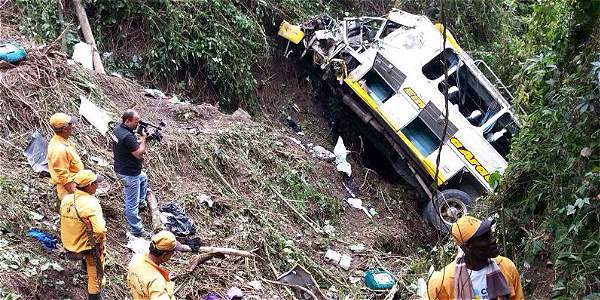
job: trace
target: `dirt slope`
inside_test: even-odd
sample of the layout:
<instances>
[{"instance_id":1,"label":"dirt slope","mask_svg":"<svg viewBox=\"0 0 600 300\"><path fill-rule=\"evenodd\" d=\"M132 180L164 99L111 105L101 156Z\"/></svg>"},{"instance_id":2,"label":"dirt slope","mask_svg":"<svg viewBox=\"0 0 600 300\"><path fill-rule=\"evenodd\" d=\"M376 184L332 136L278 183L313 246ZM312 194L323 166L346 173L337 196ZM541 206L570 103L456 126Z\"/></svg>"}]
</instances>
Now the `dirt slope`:
<instances>
[{"instance_id":1,"label":"dirt slope","mask_svg":"<svg viewBox=\"0 0 600 300\"><path fill-rule=\"evenodd\" d=\"M121 110L132 108L139 110L144 118L151 121L163 120L167 123L163 141L150 147L145 163L151 189L155 191L160 202L176 201L195 222L198 236L208 245L232 247L256 252L262 259L255 260L230 258L212 261L196 269L192 274L176 281L178 299L199 299L208 292L224 293L229 287L239 286L253 299L289 299L289 294L278 286L263 282L260 291L250 287L247 282L264 279L273 279L298 263L306 267L313 275L324 292L328 290L342 299L348 295L352 299L380 299L386 294L366 290L362 282L352 283L368 268L381 267L391 271L406 287L423 267L412 265L418 251L428 250L436 234L419 218L407 188L385 182L375 173L362 166L359 151L350 154L354 180L346 180L336 172L334 165L314 158L290 137L301 140L304 144L315 143L330 149L336 133L324 134L327 127L320 106L311 99L306 81L298 77L283 61L274 61L266 65L260 95L264 115L257 121L241 110L227 116L211 105L175 104L143 96L143 87L132 81L110 76L99 75L67 63L67 58L55 45L39 46L27 41L12 28L0 25L0 39L16 39L26 47L29 58L14 68L0 70L0 143L5 152L0 158L0 284L2 297L12 293L27 299L84 299L83 276L78 263L65 260L59 249L48 253L34 240L26 235L27 228L36 227L58 237L57 200L46 179L32 172L21 152L34 130L40 130L47 139L51 135L46 122L50 115L59 111L77 115L79 96L83 95L113 115L115 122ZM83 119L73 137L86 166L108 177L107 189L100 197L108 227L107 299L124 299L127 295L124 277L131 252L127 249L120 186L113 172L109 137L101 135ZM330 248L353 256L351 271L345 271L326 263L323 258L324 252ZM306 126L306 136L299 136L282 125L279 115L287 113L294 104L303 108L293 116ZM342 201L350 195L344 183L379 213L370 220L364 212L351 208ZM329 234L317 233L279 198L273 190L282 194L295 209L321 230L328 222L335 229ZM179 255L166 266L175 274L185 272L190 254ZM362 242L367 250L352 254L348 246ZM202 193L216 202L212 208L198 201ZM92 157L105 159L109 165L94 164ZM149 216L144 214L145 224L149 224Z\"/></svg>"}]
</instances>

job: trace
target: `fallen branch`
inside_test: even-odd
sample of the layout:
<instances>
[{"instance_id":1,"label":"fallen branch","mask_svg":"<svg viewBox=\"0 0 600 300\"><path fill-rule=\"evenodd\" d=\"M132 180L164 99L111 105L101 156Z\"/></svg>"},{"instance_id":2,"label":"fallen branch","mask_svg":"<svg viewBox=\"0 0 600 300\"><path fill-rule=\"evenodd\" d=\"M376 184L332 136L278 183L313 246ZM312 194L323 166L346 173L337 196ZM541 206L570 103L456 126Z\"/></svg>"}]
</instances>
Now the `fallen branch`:
<instances>
[{"instance_id":1,"label":"fallen branch","mask_svg":"<svg viewBox=\"0 0 600 300\"><path fill-rule=\"evenodd\" d=\"M278 281L274 281L263 278L261 278L261 280L267 283L269 283L284 286L292 288L296 288L301 290L304 292L309 294L312 298L312 299L319 300L319 298L310 290L304 287L297 285L279 282Z\"/></svg>"},{"instance_id":2,"label":"fallen branch","mask_svg":"<svg viewBox=\"0 0 600 300\"><path fill-rule=\"evenodd\" d=\"M289 203L287 199L282 195L272 186L270 186L270 187L277 196L302 220L306 223L318 234L320 234L324 232L319 228L311 221L304 216L298 211L297 211L295 207Z\"/></svg>"},{"instance_id":3,"label":"fallen branch","mask_svg":"<svg viewBox=\"0 0 600 300\"><path fill-rule=\"evenodd\" d=\"M156 230L162 227L162 224L160 218L160 212L158 207L158 203L154 194L151 190L148 190L147 193L146 199L148 204L147 205L151 212L152 228Z\"/></svg>"},{"instance_id":4,"label":"fallen branch","mask_svg":"<svg viewBox=\"0 0 600 300\"><path fill-rule=\"evenodd\" d=\"M191 273L201 264L215 257L220 256L227 255L245 257L260 258L260 257L251 252L229 248L213 247L199 247L199 253L194 256L190 261L187 267L185 268L186 272L185 273L174 276L173 279L183 277Z\"/></svg>"}]
</instances>

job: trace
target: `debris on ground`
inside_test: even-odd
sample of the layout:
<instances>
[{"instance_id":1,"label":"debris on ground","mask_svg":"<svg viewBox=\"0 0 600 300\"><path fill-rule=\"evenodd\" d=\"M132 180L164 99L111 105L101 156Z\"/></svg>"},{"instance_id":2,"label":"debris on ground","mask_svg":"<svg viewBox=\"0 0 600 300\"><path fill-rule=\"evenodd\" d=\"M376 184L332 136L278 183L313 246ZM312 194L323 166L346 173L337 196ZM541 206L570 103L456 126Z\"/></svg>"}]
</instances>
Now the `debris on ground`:
<instances>
[{"instance_id":1,"label":"debris on ground","mask_svg":"<svg viewBox=\"0 0 600 300\"><path fill-rule=\"evenodd\" d=\"M395 283L394 277L388 272L381 269L372 269L365 272L363 278L366 286L371 289L378 290L384 290L389 289L393 287Z\"/></svg>"},{"instance_id":2,"label":"debris on ground","mask_svg":"<svg viewBox=\"0 0 600 300\"><path fill-rule=\"evenodd\" d=\"M84 42L80 42L74 45L73 50L72 60L80 64L87 69L94 70L93 59L93 47L88 44Z\"/></svg>"},{"instance_id":3,"label":"debris on ground","mask_svg":"<svg viewBox=\"0 0 600 300\"><path fill-rule=\"evenodd\" d=\"M178 205L174 202L168 202L160 207L160 217L162 222L167 230L171 232L177 236L187 236L195 234L196 230L193 221L186 215L184 210Z\"/></svg>"},{"instance_id":4,"label":"debris on ground","mask_svg":"<svg viewBox=\"0 0 600 300\"><path fill-rule=\"evenodd\" d=\"M335 161L336 165L338 171L344 173L349 177L352 175L351 166L347 161L347 151L342 138L341 135L338 139L336 144L334 148L334 153L336 157Z\"/></svg>"},{"instance_id":5,"label":"debris on ground","mask_svg":"<svg viewBox=\"0 0 600 300\"><path fill-rule=\"evenodd\" d=\"M27 159L28 164L30 165L35 173L43 173L49 174L48 171L47 154L48 142L41 134L37 129L32 135L31 139L26 147L23 151L23 153Z\"/></svg>"},{"instance_id":6,"label":"debris on ground","mask_svg":"<svg viewBox=\"0 0 600 300\"><path fill-rule=\"evenodd\" d=\"M241 299L245 296L244 295L241 289L237 287L232 287L226 292L225 296L225 300L243 300Z\"/></svg>"},{"instance_id":7,"label":"debris on ground","mask_svg":"<svg viewBox=\"0 0 600 300\"><path fill-rule=\"evenodd\" d=\"M109 128L109 124L112 120L111 116L104 110L100 108L95 104L91 102L88 98L84 96L80 96L80 101L79 114L81 115L99 131L102 135L106 135Z\"/></svg>"},{"instance_id":8,"label":"debris on ground","mask_svg":"<svg viewBox=\"0 0 600 300\"><path fill-rule=\"evenodd\" d=\"M296 298L301 300L308 299L313 299L312 295L307 292L309 291L319 299L326 299L320 290L312 275L305 268L300 265L296 265L295 267L284 273L277 278L277 281L287 284L290 284ZM301 289L301 287L305 289Z\"/></svg>"},{"instance_id":9,"label":"debris on ground","mask_svg":"<svg viewBox=\"0 0 600 300\"><path fill-rule=\"evenodd\" d=\"M0 61L4 61L11 64L15 64L26 59L27 53L23 46L16 42L12 41L4 41L0 40Z\"/></svg>"},{"instance_id":10,"label":"debris on ground","mask_svg":"<svg viewBox=\"0 0 600 300\"><path fill-rule=\"evenodd\" d=\"M126 235L128 241L126 245L126 247L130 249L134 254L138 254L146 252L148 249L150 244L150 240L146 240L142 237L136 237L131 234L131 233L127 232Z\"/></svg>"},{"instance_id":11,"label":"debris on ground","mask_svg":"<svg viewBox=\"0 0 600 300\"><path fill-rule=\"evenodd\" d=\"M338 266L344 269L345 270L349 270L351 264L352 258L346 254L342 254L338 252L331 249L328 249L325 255L325 260L330 263Z\"/></svg>"},{"instance_id":12,"label":"debris on ground","mask_svg":"<svg viewBox=\"0 0 600 300\"><path fill-rule=\"evenodd\" d=\"M371 213L371 211L363 206L362 200L358 198L347 198L346 201L351 207L364 211L366 215L370 218L374 217L373 216Z\"/></svg>"},{"instance_id":13,"label":"debris on ground","mask_svg":"<svg viewBox=\"0 0 600 300\"><path fill-rule=\"evenodd\" d=\"M295 120L289 116L287 116L285 122L287 126L295 132L297 133L301 133L302 132L302 128L300 124Z\"/></svg>"},{"instance_id":14,"label":"debris on ground","mask_svg":"<svg viewBox=\"0 0 600 300\"><path fill-rule=\"evenodd\" d=\"M51 250L57 249L57 239L55 238L51 235L41 230L33 228L32 228L27 231L28 236L35 238L44 248L47 251L53 251Z\"/></svg>"},{"instance_id":15,"label":"debris on ground","mask_svg":"<svg viewBox=\"0 0 600 300\"><path fill-rule=\"evenodd\" d=\"M321 146L317 145L312 147L310 151L311 155L317 158L328 162L332 162L336 160L336 155L330 151Z\"/></svg>"},{"instance_id":16,"label":"debris on ground","mask_svg":"<svg viewBox=\"0 0 600 300\"><path fill-rule=\"evenodd\" d=\"M208 195L204 194L199 194L197 197L199 205L200 204L205 203L207 204L209 208L212 208L214 203L212 199Z\"/></svg>"}]
</instances>

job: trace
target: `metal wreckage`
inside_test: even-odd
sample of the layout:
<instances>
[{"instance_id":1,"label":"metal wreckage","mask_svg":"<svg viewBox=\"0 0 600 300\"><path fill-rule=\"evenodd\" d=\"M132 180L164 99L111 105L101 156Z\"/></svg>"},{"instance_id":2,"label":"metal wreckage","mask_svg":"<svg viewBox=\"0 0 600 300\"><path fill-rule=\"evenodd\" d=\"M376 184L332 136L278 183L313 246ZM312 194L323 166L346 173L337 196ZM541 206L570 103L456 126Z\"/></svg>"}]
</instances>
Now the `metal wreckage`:
<instances>
[{"instance_id":1,"label":"metal wreckage","mask_svg":"<svg viewBox=\"0 0 600 300\"><path fill-rule=\"evenodd\" d=\"M506 168L511 139L521 126L508 99L513 100L510 92L484 61L472 59L458 44L450 32L440 24L434 24L426 17L394 9L385 17L356 17L337 20L325 15L320 15L300 25L293 25L283 20L278 34L287 40L286 56L292 55L312 64L311 69L331 87L332 92L364 122L365 135L384 153L391 166L410 184L418 188L429 198L423 214L438 230L447 231L450 224L466 213L474 201L491 191L498 177ZM448 85L449 114L445 116L445 91ZM438 170L436 178L436 160L440 143L444 144L441 150ZM447 69L447 85L444 73ZM439 189L434 188L436 180ZM445 134L446 118L448 123Z\"/></svg>"}]
</instances>

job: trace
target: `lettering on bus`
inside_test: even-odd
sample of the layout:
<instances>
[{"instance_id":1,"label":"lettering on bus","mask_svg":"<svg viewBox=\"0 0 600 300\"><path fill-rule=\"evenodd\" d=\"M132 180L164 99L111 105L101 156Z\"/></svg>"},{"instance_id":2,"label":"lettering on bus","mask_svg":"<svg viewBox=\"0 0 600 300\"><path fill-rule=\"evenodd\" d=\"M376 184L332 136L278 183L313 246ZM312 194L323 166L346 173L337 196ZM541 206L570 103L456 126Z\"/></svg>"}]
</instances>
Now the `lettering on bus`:
<instances>
[{"instance_id":1,"label":"lettering on bus","mask_svg":"<svg viewBox=\"0 0 600 300\"><path fill-rule=\"evenodd\" d=\"M424 102L416 93L411 87L405 87L403 90L418 107L421 108L421 109L425 107L425 103Z\"/></svg>"},{"instance_id":2,"label":"lettering on bus","mask_svg":"<svg viewBox=\"0 0 600 300\"><path fill-rule=\"evenodd\" d=\"M463 156L476 170L487 182L489 182L490 174L486 169L478 160L472 153L472 152L465 148L463 144L455 137L450 138L451 142Z\"/></svg>"}]
</instances>

